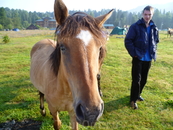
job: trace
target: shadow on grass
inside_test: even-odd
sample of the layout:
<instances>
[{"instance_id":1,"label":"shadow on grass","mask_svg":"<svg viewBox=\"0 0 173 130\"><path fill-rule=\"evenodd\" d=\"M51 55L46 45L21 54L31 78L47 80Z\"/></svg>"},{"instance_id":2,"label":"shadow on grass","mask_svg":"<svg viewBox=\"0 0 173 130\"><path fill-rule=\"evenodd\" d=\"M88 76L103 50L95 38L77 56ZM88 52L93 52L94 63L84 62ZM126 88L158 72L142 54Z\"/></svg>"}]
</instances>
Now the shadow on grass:
<instances>
[{"instance_id":1,"label":"shadow on grass","mask_svg":"<svg viewBox=\"0 0 173 130\"><path fill-rule=\"evenodd\" d=\"M105 103L105 110L106 112L110 112L116 110L121 109L126 106L129 106L129 96L125 96L125 97L117 99L118 100L113 100Z\"/></svg>"},{"instance_id":2,"label":"shadow on grass","mask_svg":"<svg viewBox=\"0 0 173 130\"><path fill-rule=\"evenodd\" d=\"M173 100L169 100L165 102L164 105L165 108L172 108L173 110Z\"/></svg>"},{"instance_id":3,"label":"shadow on grass","mask_svg":"<svg viewBox=\"0 0 173 130\"><path fill-rule=\"evenodd\" d=\"M41 126L41 122L28 119L26 119L20 122L15 121L15 120L4 122L6 123L0 123L0 129L3 130L40 130Z\"/></svg>"}]
</instances>

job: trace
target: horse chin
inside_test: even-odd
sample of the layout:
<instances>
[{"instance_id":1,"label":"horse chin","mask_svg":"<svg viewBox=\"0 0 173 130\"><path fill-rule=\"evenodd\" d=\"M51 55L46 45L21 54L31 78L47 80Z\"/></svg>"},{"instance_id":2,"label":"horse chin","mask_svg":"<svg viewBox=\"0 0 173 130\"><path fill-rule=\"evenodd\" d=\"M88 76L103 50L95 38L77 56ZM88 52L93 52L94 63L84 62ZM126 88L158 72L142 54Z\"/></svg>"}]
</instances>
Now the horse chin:
<instances>
[{"instance_id":1,"label":"horse chin","mask_svg":"<svg viewBox=\"0 0 173 130\"><path fill-rule=\"evenodd\" d=\"M97 121L91 122L87 120L84 120L82 121L77 118L77 122L82 125L85 126L94 126L96 122Z\"/></svg>"}]
</instances>

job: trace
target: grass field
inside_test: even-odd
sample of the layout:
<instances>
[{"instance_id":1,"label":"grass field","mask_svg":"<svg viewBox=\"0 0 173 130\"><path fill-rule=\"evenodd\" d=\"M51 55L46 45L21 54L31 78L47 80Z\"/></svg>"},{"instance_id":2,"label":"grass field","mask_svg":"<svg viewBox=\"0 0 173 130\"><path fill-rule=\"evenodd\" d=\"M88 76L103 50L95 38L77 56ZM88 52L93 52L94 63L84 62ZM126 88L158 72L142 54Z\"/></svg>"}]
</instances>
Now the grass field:
<instances>
[{"instance_id":1,"label":"grass field","mask_svg":"<svg viewBox=\"0 0 173 130\"><path fill-rule=\"evenodd\" d=\"M156 62L152 62L152 66L149 74L148 81L142 95L145 100L144 102L139 102L138 104L139 110L132 110L129 105L129 98L131 79L131 59L124 46L124 36L111 36L107 46L107 55L103 64L101 74L101 84L105 106L104 114L103 115L94 127L84 127L79 124L79 130L135 130L173 130L173 38L169 38L165 33L161 32L160 35L160 42L158 45L158 57ZM40 130L53 130L52 122L52 118L49 113L46 104L47 113L47 117L42 117L40 113L38 92L33 86L30 81L29 73L30 67L30 51L32 46L39 40L47 38L54 39L53 31L44 30L35 32L34 31L4 32L0 32L0 123L13 120L21 121L25 119L30 119L43 122L42 123ZM70 129L69 118L67 112L60 112L60 118L62 121L62 130ZM6 34L10 36L10 42L6 44L2 43L2 37Z\"/></svg>"}]
</instances>

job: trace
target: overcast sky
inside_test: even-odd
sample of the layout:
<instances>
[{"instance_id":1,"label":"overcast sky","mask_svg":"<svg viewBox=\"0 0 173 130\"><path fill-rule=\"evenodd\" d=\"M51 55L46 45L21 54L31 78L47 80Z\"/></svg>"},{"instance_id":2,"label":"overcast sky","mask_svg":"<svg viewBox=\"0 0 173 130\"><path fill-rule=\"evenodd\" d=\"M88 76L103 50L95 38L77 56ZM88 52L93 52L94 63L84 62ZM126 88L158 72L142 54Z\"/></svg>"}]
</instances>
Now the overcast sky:
<instances>
[{"instance_id":1,"label":"overcast sky","mask_svg":"<svg viewBox=\"0 0 173 130\"><path fill-rule=\"evenodd\" d=\"M63 0L69 10L87 10L89 9L98 11L102 9L110 9L114 8L119 9L124 11L135 8L139 6L145 6L153 4L165 4L163 3L173 2L173 0L140 0L142 1L136 0ZM48 11L49 12L53 12L53 10L54 0L0 0L0 7L7 7L11 9L20 9L29 11L44 12Z\"/></svg>"}]
</instances>

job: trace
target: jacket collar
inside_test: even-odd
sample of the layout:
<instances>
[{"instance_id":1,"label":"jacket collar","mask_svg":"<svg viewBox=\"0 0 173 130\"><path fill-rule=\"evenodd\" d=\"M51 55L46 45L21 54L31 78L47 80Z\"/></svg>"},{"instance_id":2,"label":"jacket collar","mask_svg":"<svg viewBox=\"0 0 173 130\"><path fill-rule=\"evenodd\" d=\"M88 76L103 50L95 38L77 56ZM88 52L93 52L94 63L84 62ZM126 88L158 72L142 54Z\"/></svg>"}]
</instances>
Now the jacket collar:
<instances>
[{"instance_id":1,"label":"jacket collar","mask_svg":"<svg viewBox=\"0 0 173 130\"><path fill-rule=\"evenodd\" d=\"M139 19L136 23L138 24L145 25L145 22L143 18ZM151 25L155 25L153 21L151 19L149 24Z\"/></svg>"}]
</instances>

